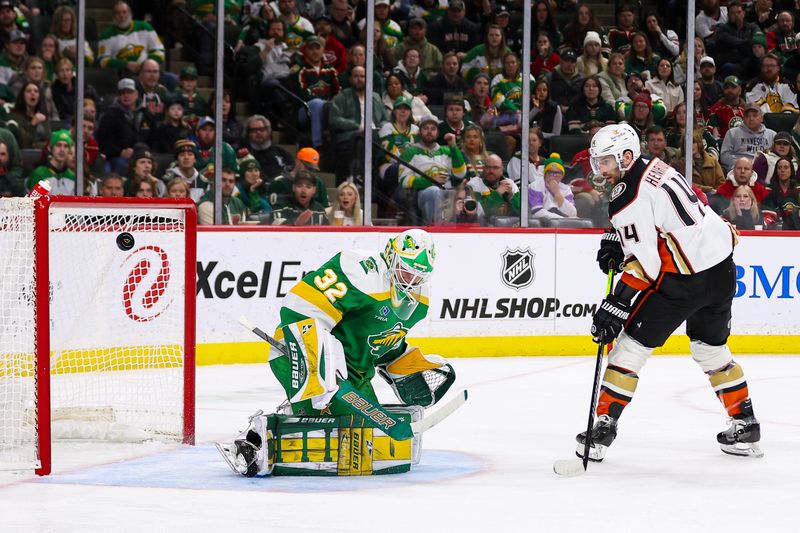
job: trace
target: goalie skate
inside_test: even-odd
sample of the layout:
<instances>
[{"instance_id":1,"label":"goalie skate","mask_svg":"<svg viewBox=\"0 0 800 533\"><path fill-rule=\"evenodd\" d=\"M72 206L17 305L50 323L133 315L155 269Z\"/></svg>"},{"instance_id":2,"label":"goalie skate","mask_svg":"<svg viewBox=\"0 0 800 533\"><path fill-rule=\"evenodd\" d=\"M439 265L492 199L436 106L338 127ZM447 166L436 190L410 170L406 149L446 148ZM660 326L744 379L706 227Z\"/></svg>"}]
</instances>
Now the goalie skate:
<instances>
[{"instance_id":1,"label":"goalie skate","mask_svg":"<svg viewBox=\"0 0 800 533\"><path fill-rule=\"evenodd\" d=\"M263 411L259 410L249 418L249 428L231 443L215 443L216 447L227 463L235 473L248 477L253 477L260 473L265 462L264 439L266 435L265 418Z\"/></svg>"},{"instance_id":2,"label":"goalie skate","mask_svg":"<svg viewBox=\"0 0 800 533\"><path fill-rule=\"evenodd\" d=\"M607 450L616 437L617 431L617 420L607 415L601 415L597 420L592 430L588 460L595 462L601 462L604 458ZM583 458L584 454L586 439L586 432L582 432L575 437L578 443L575 453L578 457Z\"/></svg>"}]
</instances>

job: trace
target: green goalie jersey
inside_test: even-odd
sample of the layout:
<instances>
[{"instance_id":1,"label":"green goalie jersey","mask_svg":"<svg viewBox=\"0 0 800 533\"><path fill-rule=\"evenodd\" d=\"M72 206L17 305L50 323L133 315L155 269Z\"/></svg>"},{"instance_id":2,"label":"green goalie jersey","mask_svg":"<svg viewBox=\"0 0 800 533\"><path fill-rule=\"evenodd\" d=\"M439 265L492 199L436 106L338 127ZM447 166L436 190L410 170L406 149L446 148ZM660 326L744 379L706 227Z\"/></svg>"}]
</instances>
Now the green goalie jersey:
<instances>
[{"instance_id":1,"label":"green goalie jersey","mask_svg":"<svg viewBox=\"0 0 800 533\"><path fill-rule=\"evenodd\" d=\"M395 312L390 299L390 284L387 265L382 254L359 251L344 251L337 254L319 268L308 274L292 288L289 294L284 298L279 328L307 318L314 318L342 343L346 357L349 382L368 381L375 375L375 365L403 354L407 348L406 337L410 329L426 316L428 308L428 289L423 289L418 305L407 319L401 319Z\"/></svg>"}]
</instances>

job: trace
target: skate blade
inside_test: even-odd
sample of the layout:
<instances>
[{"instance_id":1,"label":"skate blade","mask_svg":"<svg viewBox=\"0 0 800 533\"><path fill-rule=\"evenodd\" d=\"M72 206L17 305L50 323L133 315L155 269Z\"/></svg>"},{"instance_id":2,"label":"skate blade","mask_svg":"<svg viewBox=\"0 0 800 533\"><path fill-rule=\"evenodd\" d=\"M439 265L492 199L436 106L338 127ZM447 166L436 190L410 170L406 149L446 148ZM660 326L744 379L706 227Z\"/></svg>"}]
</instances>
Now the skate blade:
<instances>
[{"instance_id":1,"label":"skate blade","mask_svg":"<svg viewBox=\"0 0 800 533\"><path fill-rule=\"evenodd\" d=\"M215 446L231 469L235 474L244 475L241 471L237 469L235 456L233 451L231 450L232 444L216 443L215 442Z\"/></svg>"},{"instance_id":2,"label":"skate blade","mask_svg":"<svg viewBox=\"0 0 800 533\"><path fill-rule=\"evenodd\" d=\"M735 443L737 444L730 445L720 444L720 447L723 452L730 455L760 458L764 456L764 453L761 449L758 443Z\"/></svg>"},{"instance_id":3,"label":"skate blade","mask_svg":"<svg viewBox=\"0 0 800 533\"><path fill-rule=\"evenodd\" d=\"M608 446L597 444L591 444L589 451L589 461L594 462L602 462L605 456ZM585 444L578 444L576 451L576 456L582 459L584 456Z\"/></svg>"}]
</instances>

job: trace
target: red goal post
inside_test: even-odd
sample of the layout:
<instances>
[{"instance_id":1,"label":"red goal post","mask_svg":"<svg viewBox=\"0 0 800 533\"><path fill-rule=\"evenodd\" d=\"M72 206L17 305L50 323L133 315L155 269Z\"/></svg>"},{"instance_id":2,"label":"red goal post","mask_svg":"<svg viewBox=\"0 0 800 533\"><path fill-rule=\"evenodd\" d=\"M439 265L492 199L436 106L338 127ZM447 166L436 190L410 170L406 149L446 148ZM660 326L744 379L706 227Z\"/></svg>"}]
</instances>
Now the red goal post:
<instances>
[{"instance_id":1,"label":"red goal post","mask_svg":"<svg viewBox=\"0 0 800 533\"><path fill-rule=\"evenodd\" d=\"M51 196L34 199L18 198L0 200L0 467L15 469L34 468L39 476L51 473L51 439L104 440L134 442L151 439L172 439L194 444L196 210L191 200Z\"/></svg>"}]
</instances>

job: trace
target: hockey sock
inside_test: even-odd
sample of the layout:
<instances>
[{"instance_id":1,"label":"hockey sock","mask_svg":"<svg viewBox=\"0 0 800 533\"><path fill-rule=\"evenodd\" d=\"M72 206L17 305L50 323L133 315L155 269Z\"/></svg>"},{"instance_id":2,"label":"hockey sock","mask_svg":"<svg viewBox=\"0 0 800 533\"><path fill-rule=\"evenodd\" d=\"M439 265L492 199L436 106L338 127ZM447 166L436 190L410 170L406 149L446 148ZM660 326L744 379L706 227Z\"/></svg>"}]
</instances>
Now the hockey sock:
<instances>
[{"instance_id":1,"label":"hockey sock","mask_svg":"<svg viewBox=\"0 0 800 533\"><path fill-rule=\"evenodd\" d=\"M596 412L598 417L605 414L618 419L624 408L629 404L633 397L639 379L636 373L620 367L609 365L605 370Z\"/></svg>"},{"instance_id":2,"label":"hockey sock","mask_svg":"<svg viewBox=\"0 0 800 533\"><path fill-rule=\"evenodd\" d=\"M715 393L727 411L728 415L732 417L742 414L741 403L748 399L749 394L747 385L742 368L734 362L731 362L722 369L709 374L709 380Z\"/></svg>"}]
</instances>

